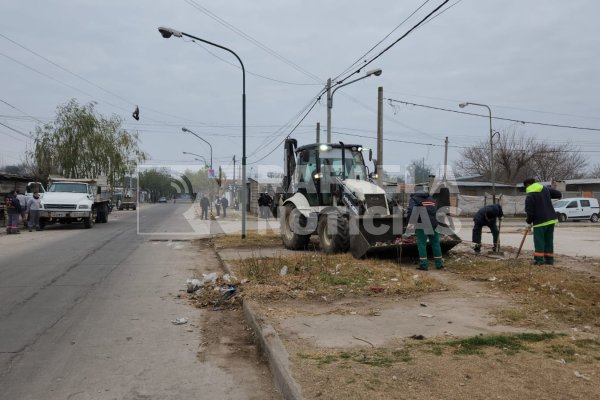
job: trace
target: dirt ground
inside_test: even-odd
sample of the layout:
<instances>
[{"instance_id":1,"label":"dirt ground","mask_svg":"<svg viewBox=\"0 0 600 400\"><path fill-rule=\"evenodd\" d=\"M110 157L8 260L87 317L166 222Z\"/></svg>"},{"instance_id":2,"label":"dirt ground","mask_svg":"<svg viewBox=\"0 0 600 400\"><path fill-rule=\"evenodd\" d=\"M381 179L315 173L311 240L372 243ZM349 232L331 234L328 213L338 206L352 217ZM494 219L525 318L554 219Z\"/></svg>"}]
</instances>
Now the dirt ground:
<instances>
[{"instance_id":1,"label":"dirt ground","mask_svg":"<svg viewBox=\"0 0 600 400\"><path fill-rule=\"evenodd\" d=\"M493 256L474 256L467 245L460 245L446 257L446 268L441 271L415 272L413 264L374 267L370 282L361 290L347 291L347 285L319 287L318 295L308 296L290 290L290 285L274 277L268 289L275 294L280 289L294 295L276 296L251 296L258 301L261 316L276 328L289 353L294 375L307 399L370 398L393 399L407 398L414 399L528 399L532 398L577 399L595 399L600 390L600 260L577 257L558 256L554 267L534 267L530 265L531 254L527 252L514 261L515 249L506 246L504 258ZM268 250L263 247L259 257L253 252L237 253L237 258L266 258L273 253L273 268L291 262L280 248ZM422 277L428 280L426 287L415 290L388 290L393 275L406 282ZM337 269L326 268L319 273L337 274L339 265L347 261L338 259L324 263ZM265 288L250 281L245 291L250 295L258 293ZM382 291L368 291L373 287L387 288ZM367 261L364 268L370 268L373 264ZM275 239L269 237L269 246Z\"/></svg>"}]
</instances>

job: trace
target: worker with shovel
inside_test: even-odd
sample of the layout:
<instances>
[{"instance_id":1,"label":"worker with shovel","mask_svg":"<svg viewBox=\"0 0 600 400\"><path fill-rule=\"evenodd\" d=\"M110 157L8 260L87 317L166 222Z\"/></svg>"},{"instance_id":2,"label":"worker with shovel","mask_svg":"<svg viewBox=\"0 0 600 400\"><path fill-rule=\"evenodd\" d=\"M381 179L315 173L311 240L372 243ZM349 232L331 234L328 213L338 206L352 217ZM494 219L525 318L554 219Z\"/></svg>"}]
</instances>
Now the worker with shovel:
<instances>
[{"instance_id":1,"label":"worker with shovel","mask_svg":"<svg viewBox=\"0 0 600 400\"><path fill-rule=\"evenodd\" d=\"M527 216L526 223L533 227L534 245L534 264L539 265L554 265L553 243L554 227L558 221L551 199L561 199L562 193L555 189L541 185L532 178L524 179L523 185L527 194L525 202L525 209Z\"/></svg>"},{"instance_id":2,"label":"worker with shovel","mask_svg":"<svg viewBox=\"0 0 600 400\"><path fill-rule=\"evenodd\" d=\"M482 230L483 226L487 226L491 231L493 238L493 252L499 252L499 229L497 225L497 220L503 218L504 214L500 204L492 204L484 207L478 210L473 219L474 223L472 234L472 239L474 246L474 250L476 254L479 254L481 250Z\"/></svg>"},{"instance_id":3,"label":"worker with shovel","mask_svg":"<svg viewBox=\"0 0 600 400\"><path fill-rule=\"evenodd\" d=\"M417 245L419 256L419 270L428 270L428 260L427 243L430 243L432 250L436 269L440 269L444 268L444 262L442 256L440 241L440 236L436 229L438 225L436 214L437 209L435 201L427 192L421 191L411 195L407 212L408 226L407 224L405 235L415 234L417 239Z\"/></svg>"}]
</instances>

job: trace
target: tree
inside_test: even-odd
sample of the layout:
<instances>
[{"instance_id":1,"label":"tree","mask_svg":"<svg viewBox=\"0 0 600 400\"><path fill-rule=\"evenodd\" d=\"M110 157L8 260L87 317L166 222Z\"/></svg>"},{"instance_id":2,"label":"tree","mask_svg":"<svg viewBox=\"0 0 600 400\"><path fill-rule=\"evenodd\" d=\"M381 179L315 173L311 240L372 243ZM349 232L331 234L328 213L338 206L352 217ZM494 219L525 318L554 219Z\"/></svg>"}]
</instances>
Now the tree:
<instances>
[{"instance_id":1,"label":"tree","mask_svg":"<svg viewBox=\"0 0 600 400\"><path fill-rule=\"evenodd\" d=\"M409 176L413 178L415 184L428 183L429 181L429 177L432 173L432 167L426 164L424 158L419 160L413 160L407 169Z\"/></svg>"},{"instance_id":2,"label":"tree","mask_svg":"<svg viewBox=\"0 0 600 400\"><path fill-rule=\"evenodd\" d=\"M494 144L494 156L495 180L499 182L516 183L528 177L534 177L543 181L569 179L581 177L586 166L587 162L585 158L574 145L569 144L563 145L556 145L545 143L512 128L501 133L499 139ZM455 168L459 174L472 175L481 175L486 179L491 180L491 173L489 159L489 141L484 140L461 151L461 158L455 162Z\"/></svg>"},{"instance_id":3,"label":"tree","mask_svg":"<svg viewBox=\"0 0 600 400\"><path fill-rule=\"evenodd\" d=\"M140 189L147 191L150 195L150 201L155 202L161 197L171 197L176 194L176 189L171 185L173 179L169 171L165 168L158 169L154 168L140 172L139 177L139 183Z\"/></svg>"},{"instance_id":4,"label":"tree","mask_svg":"<svg viewBox=\"0 0 600 400\"><path fill-rule=\"evenodd\" d=\"M95 112L95 103L91 102L85 105L80 105L74 98L67 103L58 107L54 122L45 125L36 127L35 140L35 148L28 155L35 160L35 174L45 178L50 174L56 174L71 178L93 178L99 176L107 176L110 183L119 182L140 162L146 159L145 153L138 148L139 139L137 134L131 133L121 128L122 121L120 117L113 115L109 119Z\"/></svg>"},{"instance_id":5,"label":"tree","mask_svg":"<svg viewBox=\"0 0 600 400\"><path fill-rule=\"evenodd\" d=\"M600 179L600 163L596 163L595 165L591 167L590 171L587 173L587 177L589 178L593 178Z\"/></svg>"}]
</instances>

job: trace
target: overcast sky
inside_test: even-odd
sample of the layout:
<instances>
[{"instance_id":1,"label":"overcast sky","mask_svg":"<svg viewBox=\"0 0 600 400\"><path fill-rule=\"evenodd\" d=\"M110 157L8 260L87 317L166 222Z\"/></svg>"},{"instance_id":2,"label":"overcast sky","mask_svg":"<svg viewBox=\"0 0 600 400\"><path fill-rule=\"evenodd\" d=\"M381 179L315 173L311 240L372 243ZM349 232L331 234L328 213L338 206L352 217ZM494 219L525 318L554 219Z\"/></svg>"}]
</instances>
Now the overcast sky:
<instances>
[{"instance_id":1,"label":"overcast sky","mask_svg":"<svg viewBox=\"0 0 600 400\"><path fill-rule=\"evenodd\" d=\"M370 60L444 1L430 1L403 23L424 1L416 0L367 2L363 1L269 0L207 2L199 0L141 1L57 0L3 1L0 17L0 164L18 164L31 140L23 136L35 131L35 126L52 120L57 106L75 98L82 104L95 100L99 113L121 115L126 129L139 132L143 148L155 163L175 164L195 161L181 152L195 152L209 158L209 147L189 133L180 132L184 125L212 143L214 166L241 159L241 112L242 74L236 59L228 52L179 38L162 39L156 27L164 25L228 47L239 55L246 67L248 169L259 164L282 164L282 141L314 102L328 78L344 79L350 66L381 41L363 60ZM600 2L592 0L450 0L442 10L448 10L417 29L347 81L363 75L366 69L381 68L384 74L356 82L335 92L332 114L334 141L352 142L375 148L377 87L384 87L384 164L405 165L418 158L435 167L443 162L445 136L450 137L449 161L457 159L460 148L489 138L489 119L405 105L389 106L388 99L488 115L482 107L458 108L459 102L468 101L490 105L494 116L529 121L600 129L600 29L596 18L600 13ZM573 143L580 146L591 165L600 162L600 131L560 128L493 120L495 131L514 128L553 144ZM301 145L314 142L317 121L321 123L321 137L326 138L326 102L323 96L292 134ZM130 117L136 104L140 108L139 122ZM351 71L361 68L360 62Z\"/></svg>"}]
</instances>

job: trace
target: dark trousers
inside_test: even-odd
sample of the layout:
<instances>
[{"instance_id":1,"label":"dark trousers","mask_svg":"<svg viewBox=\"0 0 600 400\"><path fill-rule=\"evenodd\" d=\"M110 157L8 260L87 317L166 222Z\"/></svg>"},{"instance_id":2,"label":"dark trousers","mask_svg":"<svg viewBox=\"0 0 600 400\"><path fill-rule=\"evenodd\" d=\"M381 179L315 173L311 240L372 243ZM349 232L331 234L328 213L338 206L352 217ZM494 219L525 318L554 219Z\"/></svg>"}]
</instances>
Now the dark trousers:
<instances>
[{"instance_id":1,"label":"dark trousers","mask_svg":"<svg viewBox=\"0 0 600 400\"><path fill-rule=\"evenodd\" d=\"M552 265L554 264L553 241L554 229L555 224L551 224L545 226L533 228L534 250L534 262L539 265L543 264Z\"/></svg>"},{"instance_id":2,"label":"dark trousers","mask_svg":"<svg viewBox=\"0 0 600 400\"><path fill-rule=\"evenodd\" d=\"M495 220L487 224L479 224L476 220L472 232L472 241L474 244L475 251L480 251L481 246L482 234L482 230L483 226L488 226L492 234L493 238L494 249L496 250L498 242L499 231L496 224Z\"/></svg>"},{"instance_id":3,"label":"dark trousers","mask_svg":"<svg viewBox=\"0 0 600 400\"><path fill-rule=\"evenodd\" d=\"M215 206L216 210L216 215L219 216L220 216L220 209L221 207L217 205Z\"/></svg>"},{"instance_id":4,"label":"dark trousers","mask_svg":"<svg viewBox=\"0 0 600 400\"><path fill-rule=\"evenodd\" d=\"M208 219L208 207L200 207L202 208L201 219Z\"/></svg>"},{"instance_id":5,"label":"dark trousers","mask_svg":"<svg viewBox=\"0 0 600 400\"><path fill-rule=\"evenodd\" d=\"M38 210L30 210L29 214L29 218L28 225L29 229L34 228L32 227L38 228L40 227L39 222L40 215L40 211Z\"/></svg>"},{"instance_id":6,"label":"dark trousers","mask_svg":"<svg viewBox=\"0 0 600 400\"><path fill-rule=\"evenodd\" d=\"M226 216L226 211L227 207L226 206L222 206L223 216L224 219Z\"/></svg>"}]
</instances>

